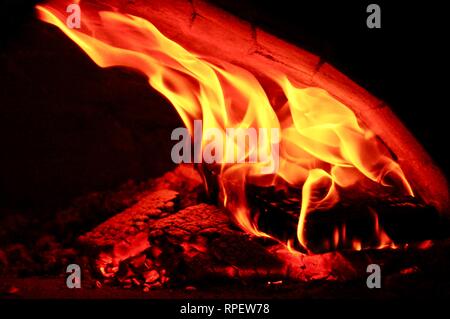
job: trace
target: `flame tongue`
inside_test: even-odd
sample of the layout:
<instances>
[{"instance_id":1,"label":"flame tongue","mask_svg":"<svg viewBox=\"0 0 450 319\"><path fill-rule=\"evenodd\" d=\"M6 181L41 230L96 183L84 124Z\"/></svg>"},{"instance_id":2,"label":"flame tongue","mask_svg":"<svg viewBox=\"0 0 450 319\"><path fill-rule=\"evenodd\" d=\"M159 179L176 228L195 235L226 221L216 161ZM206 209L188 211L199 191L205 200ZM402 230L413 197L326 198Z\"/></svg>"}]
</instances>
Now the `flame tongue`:
<instances>
[{"instance_id":1,"label":"flame tongue","mask_svg":"<svg viewBox=\"0 0 450 319\"><path fill-rule=\"evenodd\" d=\"M206 133L207 129L215 129L224 134L226 141L219 172L220 191L224 204L233 214L237 222L243 229L259 236L270 236L259 230L248 206L244 188L250 181L264 185L277 185L287 183L301 190L301 208L297 231L297 238L302 247L308 248L308 243L304 235L306 216L315 210L331 208L339 201L339 190L357 185L362 181L368 180L413 196L412 190L401 169L371 131L361 125L353 112L322 89L313 87L301 88L281 73L274 71L257 70L277 86L276 90L264 89L259 80L250 72L241 67L192 53L166 37L150 22L142 18L113 11L102 11L89 7L83 8L82 29L70 29L65 25L67 1L55 1L48 5L36 6L41 20L55 25L83 49L87 55L101 67L121 66L135 69L145 74L151 86L165 96L176 109L191 134L194 134L194 120L202 120L203 128L202 147L207 149L210 138ZM227 128L239 129L252 128L256 130L269 129L260 134L256 147L240 148L235 137L226 134ZM277 106L270 102L276 100L280 87L286 103ZM334 239L335 245L346 238L335 231ZM266 154L273 154L274 149L279 152L279 161ZM354 241L354 248L360 249L360 243ZM244 161L250 158L257 158L255 162ZM385 241L387 235L378 229Z\"/></svg>"}]
</instances>

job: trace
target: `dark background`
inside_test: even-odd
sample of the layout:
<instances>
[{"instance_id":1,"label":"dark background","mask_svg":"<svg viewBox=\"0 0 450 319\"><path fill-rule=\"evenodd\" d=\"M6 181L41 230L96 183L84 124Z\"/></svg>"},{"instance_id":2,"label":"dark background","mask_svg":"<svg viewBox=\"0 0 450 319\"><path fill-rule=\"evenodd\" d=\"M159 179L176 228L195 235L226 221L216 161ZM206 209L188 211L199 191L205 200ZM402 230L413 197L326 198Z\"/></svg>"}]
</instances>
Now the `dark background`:
<instances>
[{"instance_id":1,"label":"dark background","mask_svg":"<svg viewBox=\"0 0 450 319\"><path fill-rule=\"evenodd\" d=\"M157 175L170 168L170 131L181 124L176 114L164 99L150 89L143 78L131 72L117 69L100 69L74 44L54 28L37 21L33 16L33 4L38 1L9 0L1 4L0 28L0 199L2 208L40 210L63 206L73 197L94 190L109 189L129 179L143 179ZM212 0L210 1L276 35L320 56L376 96L387 102L424 146L449 177L448 157L446 153L448 129L447 108L448 30L446 22L446 12L439 1L429 1L418 4L408 1L373 1L381 6L382 29L367 29L366 22L368 1L267 1L245 0L236 1Z\"/></svg>"}]
</instances>

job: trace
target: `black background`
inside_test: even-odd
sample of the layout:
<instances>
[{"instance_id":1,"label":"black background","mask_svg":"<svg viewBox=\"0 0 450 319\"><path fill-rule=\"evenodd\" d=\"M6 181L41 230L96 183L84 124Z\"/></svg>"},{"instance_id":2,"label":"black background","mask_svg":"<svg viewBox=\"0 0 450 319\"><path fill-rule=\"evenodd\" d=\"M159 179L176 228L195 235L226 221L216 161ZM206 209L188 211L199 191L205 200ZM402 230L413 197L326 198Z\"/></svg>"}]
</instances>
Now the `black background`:
<instances>
[{"instance_id":1,"label":"black background","mask_svg":"<svg viewBox=\"0 0 450 319\"><path fill-rule=\"evenodd\" d=\"M447 115L448 99L447 95L448 43L447 13L443 7L443 1L412 2L408 1L373 1L381 6L382 29L367 29L366 22L368 1L267 1L245 0L235 1L211 0L217 5L244 19L252 22L270 32L320 56L376 96L387 102L429 152L441 168L449 175L447 151L448 122ZM48 131L44 134L39 130L52 120L50 111L44 121L41 115L11 122L11 109L16 108L15 101L20 100L25 111L37 104L47 102L46 87L55 80L46 79L46 72L30 73L29 80L24 84L17 80L10 66L16 52L39 50L48 52L59 48L46 47L46 42L34 37L41 35L41 29L46 30L33 16L33 6L36 1L10 0L2 3L1 14L0 46L1 50L0 76L1 98L0 102L1 150L0 168L2 172L1 189L3 205L18 206L63 205L70 197L99 188L107 189L124 181L128 178L144 178L156 174L153 169L141 169L127 170L127 153L114 165L126 168L114 178L104 178L113 175L114 169L102 172L100 177L86 176L69 185L64 182L70 174L79 176L85 162L72 161L66 168L63 160L58 168L62 176L49 177L45 172L50 169L47 163L48 151L26 152L37 144L46 145L49 135ZM98 70L81 51L67 40L61 40L68 46L73 57L80 60L82 65L100 79L110 76L106 70ZM53 120L61 123L50 130L58 136L58 127L70 122L71 114ZM41 122L24 140L22 132L29 127L30 122ZM61 71L54 66L48 73L54 77L58 72L71 72L70 66ZM69 92L67 88L59 87L59 93L63 96ZM104 80L99 80L93 90L99 90ZM33 85L33 90L19 88L24 85ZM61 143L71 143L63 134ZM146 90L144 79L140 79L142 90ZM64 158L64 147L58 154ZM13 115L20 118L20 112ZM24 164L32 165L25 169ZM17 143L21 150L17 152Z\"/></svg>"}]
</instances>

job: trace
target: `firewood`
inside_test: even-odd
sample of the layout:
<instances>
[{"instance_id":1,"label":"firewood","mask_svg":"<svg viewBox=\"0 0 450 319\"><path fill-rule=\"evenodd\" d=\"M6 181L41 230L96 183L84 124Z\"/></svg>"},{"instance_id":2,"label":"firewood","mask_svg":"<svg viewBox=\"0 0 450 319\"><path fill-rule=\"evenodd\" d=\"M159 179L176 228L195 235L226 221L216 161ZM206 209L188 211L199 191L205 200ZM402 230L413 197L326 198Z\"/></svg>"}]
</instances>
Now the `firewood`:
<instances>
[{"instance_id":1,"label":"firewood","mask_svg":"<svg viewBox=\"0 0 450 319\"><path fill-rule=\"evenodd\" d=\"M237 280L242 281L257 280L266 282L287 279L295 281L317 280L321 279L344 280L354 277L354 270L341 254L334 252L321 255L310 256L299 253L290 253L285 246L273 240L255 237L245 233L235 227L228 213L224 210L208 204L200 204L187 208L169 216L155 221L149 225L149 241L150 247L141 256L125 261L121 272L124 276L133 277L143 284L148 281L155 282L159 277L163 278L160 284L169 281L174 285L204 282L212 279L219 280ZM121 277L118 282L124 282Z\"/></svg>"},{"instance_id":2,"label":"firewood","mask_svg":"<svg viewBox=\"0 0 450 319\"><path fill-rule=\"evenodd\" d=\"M360 276L367 259L350 255L351 261L336 251L324 253L323 247L317 246L316 254L312 255L289 251L286 246L274 239L256 237L246 233L236 227L231 213L222 208L201 202L203 195L189 198L194 193L200 193L201 178L191 166L175 170L154 181L150 189L142 195L136 204L100 225L80 238L80 242L88 253L94 251L95 267L105 276L124 286L138 286L147 289L163 286L169 282L176 285L201 282L212 279L225 280L261 280L272 281L283 280L302 281L322 279L347 280ZM417 218L419 224L425 224L420 218L431 220L438 215L435 209L412 198L390 198L381 196L371 200L369 196L362 201L343 201L329 211L310 215L308 226L321 232L310 232L311 239L321 244L328 233L331 237L335 225L346 222L350 225L355 222L360 233L373 231L371 224L364 224L364 218L371 218L369 206L375 207L382 218L394 218L394 228L398 227L395 216ZM298 218L301 194L292 189L280 190L252 186L248 188L249 206L260 211L260 225L263 230L278 230L277 239L295 238L295 228ZM347 249L352 247L342 245L333 249ZM185 196L184 204L180 206L180 199ZM180 193L166 188L177 189ZM421 237L416 235L416 241Z\"/></svg>"},{"instance_id":3,"label":"firewood","mask_svg":"<svg viewBox=\"0 0 450 319\"><path fill-rule=\"evenodd\" d=\"M99 248L114 247L117 243L128 239L144 231L147 231L147 224L149 220L163 217L172 212L178 195L176 192L169 190L162 190L160 191L152 192L145 196L136 204L106 221L86 234L80 237L79 241L88 245L93 244Z\"/></svg>"},{"instance_id":4,"label":"firewood","mask_svg":"<svg viewBox=\"0 0 450 319\"><path fill-rule=\"evenodd\" d=\"M100 225L90 232L80 237L80 242L90 256L94 256L96 270L123 286L139 286L147 289L163 286L169 281L175 285L193 282L200 282L211 279L258 280L268 281L272 280L289 279L293 280L330 279L342 280L352 277L354 272L351 265L337 252L313 256L289 252L285 246L274 240L252 236L236 228L229 213L223 209L209 204L202 204L191 206L176 212L177 206L173 204L177 198L177 193L168 190L153 192L141 199L138 203ZM97 255L92 255L93 250Z\"/></svg>"},{"instance_id":5,"label":"firewood","mask_svg":"<svg viewBox=\"0 0 450 319\"><path fill-rule=\"evenodd\" d=\"M385 230L392 240L397 243L415 242L430 239L446 238L450 232L450 226L447 219L443 218L433 206L423 203L420 199L407 196L398 196L378 193L373 195L362 193L356 198L352 191L340 195L340 202L330 209L313 212L308 215L306 221L306 230L312 246L308 248L318 252L334 249L351 248L351 241L352 237L369 245L376 246L375 222L378 222L381 229ZM251 184L247 189L249 204L259 216L259 225L261 229L283 240L296 237L296 228L299 218L301 203L301 189L288 188L277 190L272 187L258 187ZM340 242L337 248L322 244L333 241L334 230L341 227L346 226L347 243Z\"/></svg>"},{"instance_id":6,"label":"firewood","mask_svg":"<svg viewBox=\"0 0 450 319\"><path fill-rule=\"evenodd\" d=\"M191 206L203 201L207 198L203 184L203 181L198 171L193 165L186 164L182 164L177 166L174 170L169 171L159 178L155 179L152 185L152 189L157 190L163 190L167 189L175 191L179 194L178 199L179 197L178 207L183 208Z\"/></svg>"},{"instance_id":7,"label":"firewood","mask_svg":"<svg viewBox=\"0 0 450 319\"><path fill-rule=\"evenodd\" d=\"M79 239L80 244L94 257L96 268L104 274L109 272L107 268L111 268L113 272L121 261L142 252L148 245L147 237L148 231L148 224L152 219L161 218L173 212L178 193L170 190L161 190L159 191L151 192L136 204L106 221L95 228L91 231L81 236Z\"/></svg>"},{"instance_id":8,"label":"firewood","mask_svg":"<svg viewBox=\"0 0 450 319\"><path fill-rule=\"evenodd\" d=\"M153 181L150 188L141 194L136 204L100 225L80 238L80 242L94 263L95 269L101 272L107 283L112 282L123 287L137 287L146 291L164 286L200 285L211 280L246 282L286 282L320 280L345 280L365 278L367 265L374 262L382 264L386 273L395 277L398 273L425 267L418 256L427 256L431 254L419 254L414 250L391 250L383 251L371 249L360 252L352 252L351 248L344 245L330 248L341 250L322 253L329 250L318 245L312 255L289 251L285 245L273 239L256 237L246 233L236 227L230 212L213 205L202 203L201 179L192 166L178 168ZM413 231L413 239L420 240L408 219L416 220L416 225L436 224L438 215L435 209L413 198L391 198L379 195L377 199L368 197L361 201L346 200L344 195L342 202L328 212L310 215L308 226L321 232L310 232L311 241L320 243L333 233L334 226L345 221L350 225L356 223L355 229L372 231L372 225L361 222L371 214L367 206L375 207L382 220L403 235L401 230ZM276 238L295 238L295 228L298 218L301 193L293 189L276 190L272 188L249 186L249 206L260 211L260 225L263 230L271 230L268 225L279 231ZM176 189L182 193L176 192L168 188ZM184 196L184 205L180 200Z\"/></svg>"},{"instance_id":9,"label":"firewood","mask_svg":"<svg viewBox=\"0 0 450 319\"><path fill-rule=\"evenodd\" d=\"M146 229L145 224L151 219L161 218L174 211L192 203L196 203L199 197L203 195L201 182L201 178L193 167L188 165L180 165L175 169L156 179L146 182L145 188L133 191L129 196L128 201L129 205L125 207L122 211L87 233L79 237L79 242L89 245L94 244L101 250L113 246L118 242L122 241L128 234L134 235ZM107 210L109 207L97 207L102 205L96 205L98 210ZM86 200L89 201L89 195ZM116 191L113 195L117 195ZM76 210L76 207L71 210Z\"/></svg>"},{"instance_id":10,"label":"firewood","mask_svg":"<svg viewBox=\"0 0 450 319\"><path fill-rule=\"evenodd\" d=\"M147 224L148 247L140 247L141 251L132 257L122 260L107 282L115 282L124 287L137 287L146 291L169 285L173 286L198 285L215 280L246 282L287 282L321 280L337 280L342 281L367 278L367 264L375 263L380 264L387 278L396 278L399 274L420 272L427 267L427 262L436 254L432 251L441 250L447 245L438 243L435 249L431 241L407 249L381 250L372 249L361 251L348 250L309 255L289 251L283 244L271 239L255 237L245 233L235 226L228 212L213 205L199 204L170 214L165 217L153 219ZM422 250L431 246L431 250Z\"/></svg>"},{"instance_id":11,"label":"firewood","mask_svg":"<svg viewBox=\"0 0 450 319\"><path fill-rule=\"evenodd\" d=\"M119 263L123 260L141 253L148 245L147 237L149 229L148 225L153 220L162 218L180 209L198 202L204 195L202 183L200 176L192 165L180 165L173 170L156 179L146 182L146 188L134 193L130 201L131 205L121 212L110 218L85 234L79 237L78 241L84 251L90 255L94 261L94 268L104 273L115 272Z\"/></svg>"}]
</instances>

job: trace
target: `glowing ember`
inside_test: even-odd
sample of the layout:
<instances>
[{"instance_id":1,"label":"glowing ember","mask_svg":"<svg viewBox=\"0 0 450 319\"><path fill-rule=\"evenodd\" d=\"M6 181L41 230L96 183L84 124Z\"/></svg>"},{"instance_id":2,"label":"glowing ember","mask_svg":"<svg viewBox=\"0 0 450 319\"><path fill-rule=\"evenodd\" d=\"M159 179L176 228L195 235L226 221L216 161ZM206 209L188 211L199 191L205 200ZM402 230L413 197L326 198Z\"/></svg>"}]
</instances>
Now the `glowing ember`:
<instances>
[{"instance_id":1,"label":"glowing ember","mask_svg":"<svg viewBox=\"0 0 450 319\"><path fill-rule=\"evenodd\" d=\"M81 29L70 29L65 22L67 1L54 1L48 5L36 6L41 20L55 25L83 49L87 55L101 67L123 66L135 69L146 75L151 86L165 96L176 109L190 133L194 133L194 120L202 120L203 129L219 129L228 138L226 151L252 158L255 154L272 154L274 146L279 148L279 162L276 166L273 158L257 156L260 160L255 163L241 162L236 163L224 162L220 164L219 175L220 197L224 205L233 215L238 225L245 230L257 236L270 236L258 229L258 221L248 205L245 190L249 183L260 186L279 186L287 184L297 189L301 202L296 241L308 252L309 243L305 235L305 225L309 214L330 208L340 201L340 191L356 189L364 182L412 196L413 192L401 169L375 135L360 123L353 112L323 89L312 87L303 87L275 70L258 70L258 77L241 67L210 57L201 56L187 50L165 36L150 22L142 18L121 13L117 10L103 11L89 7L84 8ZM256 146L241 150L236 140L225 134L227 128L279 129L281 139L277 145L272 144L271 133ZM374 211L375 229L380 247L395 247L387 235L379 226L377 215ZM345 225L334 230L331 245L336 248L348 240ZM353 238L350 246L357 250L363 249L362 242ZM269 87L263 86L259 79L260 75L269 80L273 85ZM203 134L202 147L206 147L210 138ZM289 240L287 246L288 251L294 252L293 241Z\"/></svg>"}]
</instances>

